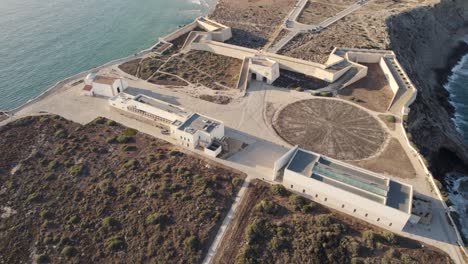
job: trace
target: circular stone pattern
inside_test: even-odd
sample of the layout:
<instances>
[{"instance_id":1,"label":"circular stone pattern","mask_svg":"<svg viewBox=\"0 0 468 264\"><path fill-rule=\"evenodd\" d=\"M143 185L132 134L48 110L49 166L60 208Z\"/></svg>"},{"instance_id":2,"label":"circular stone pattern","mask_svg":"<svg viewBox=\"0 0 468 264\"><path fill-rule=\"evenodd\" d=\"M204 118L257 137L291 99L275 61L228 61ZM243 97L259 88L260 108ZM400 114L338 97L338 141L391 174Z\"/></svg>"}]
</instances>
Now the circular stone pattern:
<instances>
[{"instance_id":1,"label":"circular stone pattern","mask_svg":"<svg viewBox=\"0 0 468 264\"><path fill-rule=\"evenodd\" d=\"M379 121L365 111L344 101L325 99L310 99L293 103L280 110L274 122L274 126L279 135L290 144L294 145L298 145L302 148L316 152L336 159L345 160L358 160L370 157L378 151L385 141L386 134L379 122Z\"/></svg>"}]
</instances>

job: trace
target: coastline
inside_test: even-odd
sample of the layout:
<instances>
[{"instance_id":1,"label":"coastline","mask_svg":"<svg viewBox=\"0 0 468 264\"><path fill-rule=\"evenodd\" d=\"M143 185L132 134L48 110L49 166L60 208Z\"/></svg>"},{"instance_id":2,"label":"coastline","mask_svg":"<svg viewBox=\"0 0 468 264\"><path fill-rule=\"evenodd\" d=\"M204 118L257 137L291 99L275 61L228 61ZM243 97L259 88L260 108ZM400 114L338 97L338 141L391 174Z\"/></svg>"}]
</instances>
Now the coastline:
<instances>
[{"instance_id":1,"label":"coastline","mask_svg":"<svg viewBox=\"0 0 468 264\"><path fill-rule=\"evenodd\" d=\"M435 69L437 81L440 86L445 89L440 89L438 94L437 94L439 101L446 110L450 114L451 118L454 118L455 112L455 107L451 104L450 99L450 93L445 87L449 82L449 77L453 74L453 70L456 66L461 60L464 56L468 55L468 43L462 40L458 40L456 45L453 49L447 60L446 66L443 68Z\"/></svg>"}]
</instances>

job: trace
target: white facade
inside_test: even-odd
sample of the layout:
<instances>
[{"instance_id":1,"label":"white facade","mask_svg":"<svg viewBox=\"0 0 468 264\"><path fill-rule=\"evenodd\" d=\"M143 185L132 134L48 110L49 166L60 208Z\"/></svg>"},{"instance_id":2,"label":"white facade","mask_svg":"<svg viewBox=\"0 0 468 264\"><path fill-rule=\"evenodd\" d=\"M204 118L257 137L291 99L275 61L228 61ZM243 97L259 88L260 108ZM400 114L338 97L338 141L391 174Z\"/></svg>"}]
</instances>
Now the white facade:
<instances>
[{"instance_id":1,"label":"white facade","mask_svg":"<svg viewBox=\"0 0 468 264\"><path fill-rule=\"evenodd\" d=\"M269 84L271 84L280 76L279 65L278 63L270 59L263 57L252 57L249 61L249 69L252 77L259 81L263 81Z\"/></svg>"},{"instance_id":2,"label":"white facade","mask_svg":"<svg viewBox=\"0 0 468 264\"><path fill-rule=\"evenodd\" d=\"M284 172L282 183L285 187L302 194L314 201L387 229L394 230L402 230L408 221L415 223L420 219L411 214L412 194L412 186L404 184L366 170L307 151L295 147L293 156L289 151L274 165L283 166ZM278 172L281 168L275 168L274 178ZM289 162L285 164L286 158L290 158Z\"/></svg>"},{"instance_id":3,"label":"white facade","mask_svg":"<svg viewBox=\"0 0 468 264\"><path fill-rule=\"evenodd\" d=\"M109 99L109 105L116 109L131 115L140 120L157 126L166 128L169 130L171 137L175 139L178 144L191 149L202 148L207 155L216 157L222 150L222 146L213 141L220 140L224 137L225 130L223 122L212 119L201 115L197 113L186 112L184 109L145 95L140 95L134 96L122 93Z\"/></svg>"},{"instance_id":4,"label":"white facade","mask_svg":"<svg viewBox=\"0 0 468 264\"><path fill-rule=\"evenodd\" d=\"M94 96L114 97L115 96L122 92L128 87L128 83L124 79L101 76L93 74L89 74L85 79L85 87L83 91L85 95Z\"/></svg>"},{"instance_id":5,"label":"white facade","mask_svg":"<svg viewBox=\"0 0 468 264\"><path fill-rule=\"evenodd\" d=\"M188 148L194 149L198 147L204 148L208 148L213 142L216 139L221 140L224 136L225 130L224 125L222 122L200 115L194 112L188 119L183 122L176 122L175 126L171 129L174 139L176 139L179 144Z\"/></svg>"}]
</instances>

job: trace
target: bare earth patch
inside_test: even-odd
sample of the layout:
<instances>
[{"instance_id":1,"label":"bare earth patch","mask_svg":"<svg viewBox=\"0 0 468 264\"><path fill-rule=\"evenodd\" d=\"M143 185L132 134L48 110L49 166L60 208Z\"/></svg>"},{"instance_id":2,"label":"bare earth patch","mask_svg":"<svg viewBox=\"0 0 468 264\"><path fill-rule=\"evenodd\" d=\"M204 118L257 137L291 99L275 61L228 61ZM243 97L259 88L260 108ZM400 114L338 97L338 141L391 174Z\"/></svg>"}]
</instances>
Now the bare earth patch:
<instances>
[{"instance_id":1,"label":"bare earth patch","mask_svg":"<svg viewBox=\"0 0 468 264\"><path fill-rule=\"evenodd\" d=\"M124 127L112 121L100 118L85 126L78 125L57 116L42 116L21 119L0 128L0 181L7 189L0 194L0 205L7 205L15 210L15 214L9 213L7 220L0 219L0 263L32 263L39 259L52 263L173 263L197 263L201 262L234 198L245 175L211 161L184 153L168 143ZM8 173L20 159L23 165L14 176ZM0 213L4 214L4 207Z\"/></svg>"},{"instance_id":2,"label":"bare earth patch","mask_svg":"<svg viewBox=\"0 0 468 264\"><path fill-rule=\"evenodd\" d=\"M217 5L215 10L209 17L232 28L233 36L229 43L252 48L260 48L264 46L275 31L281 24L286 16L293 8L297 1L295 0L238 0L234 1L230 0L221 0Z\"/></svg>"},{"instance_id":3,"label":"bare earth patch","mask_svg":"<svg viewBox=\"0 0 468 264\"><path fill-rule=\"evenodd\" d=\"M274 188L260 181L254 181L250 186L232 221L214 258L212 263L352 263L451 263L450 258L443 252L433 247L402 237L336 211L291 193L281 188Z\"/></svg>"},{"instance_id":4,"label":"bare earth patch","mask_svg":"<svg viewBox=\"0 0 468 264\"><path fill-rule=\"evenodd\" d=\"M340 98L352 101L368 109L379 112L386 112L390 105L394 95L385 76L385 75L378 64L368 64L362 63L368 67L368 75L364 78L339 91L338 93Z\"/></svg>"},{"instance_id":5,"label":"bare earth patch","mask_svg":"<svg viewBox=\"0 0 468 264\"><path fill-rule=\"evenodd\" d=\"M345 160L360 160L371 156L378 152L386 139L386 134L378 121L363 110L348 103L339 100L319 99L310 99L296 102L289 105L282 109L275 118L274 123L274 127L278 134L286 141L292 145L298 145L303 148L338 159Z\"/></svg>"},{"instance_id":6,"label":"bare earth patch","mask_svg":"<svg viewBox=\"0 0 468 264\"><path fill-rule=\"evenodd\" d=\"M309 1L301 14L298 18L298 22L305 24L309 24L311 25L318 24L328 18L332 17L338 13L346 8L346 6L340 6L333 4L329 4L314 2Z\"/></svg>"},{"instance_id":7,"label":"bare earth patch","mask_svg":"<svg viewBox=\"0 0 468 264\"><path fill-rule=\"evenodd\" d=\"M350 162L355 165L379 173L381 173L401 178L407 178L407 179L416 177L416 172L414 168L401 145L396 139L392 138L387 146L380 155L368 160Z\"/></svg>"}]
</instances>

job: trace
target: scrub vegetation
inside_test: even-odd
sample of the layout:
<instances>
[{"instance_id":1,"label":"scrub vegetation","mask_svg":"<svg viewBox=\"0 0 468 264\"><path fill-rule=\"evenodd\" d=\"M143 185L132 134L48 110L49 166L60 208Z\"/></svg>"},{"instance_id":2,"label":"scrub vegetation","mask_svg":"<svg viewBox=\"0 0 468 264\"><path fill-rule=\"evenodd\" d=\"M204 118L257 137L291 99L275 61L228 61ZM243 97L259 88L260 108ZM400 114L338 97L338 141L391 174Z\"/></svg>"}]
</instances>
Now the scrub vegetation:
<instances>
[{"instance_id":1,"label":"scrub vegetation","mask_svg":"<svg viewBox=\"0 0 468 264\"><path fill-rule=\"evenodd\" d=\"M412 240L400 237L391 232L376 227L359 220L330 209L288 191L279 185L271 186L260 181L254 181L250 187L233 221L228 229L213 263L452 263L447 255L436 249Z\"/></svg>"},{"instance_id":2,"label":"scrub vegetation","mask_svg":"<svg viewBox=\"0 0 468 264\"><path fill-rule=\"evenodd\" d=\"M84 127L57 116L25 117L0 128L0 244L0 263L65 263L118 263L122 262L171 263L176 259L180 263L200 263L207 250L244 179L244 175L210 161L186 154L168 143L148 136L103 118L99 118ZM67 132L64 137L55 137L58 130Z\"/></svg>"}]
</instances>

